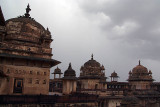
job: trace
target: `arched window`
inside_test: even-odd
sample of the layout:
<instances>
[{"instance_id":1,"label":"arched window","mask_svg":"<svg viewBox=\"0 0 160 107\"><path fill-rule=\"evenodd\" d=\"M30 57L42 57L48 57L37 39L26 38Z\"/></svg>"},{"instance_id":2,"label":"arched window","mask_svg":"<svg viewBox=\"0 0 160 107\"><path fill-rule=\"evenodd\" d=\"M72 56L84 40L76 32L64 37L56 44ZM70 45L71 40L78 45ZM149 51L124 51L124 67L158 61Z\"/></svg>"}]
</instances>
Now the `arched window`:
<instances>
[{"instance_id":1,"label":"arched window","mask_svg":"<svg viewBox=\"0 0 160 107\"><path fill-rule=\"evenodd\" d=\"M18 70L16 70L15 73L18 74Z\"/></svg>"},{"instance_id":2,"label":"arched window","mask_svg":"<svg viewBox=\"0 0 160 107\"><path fill-rule=\"evenodd\" d=\"M35 84L39 84L39 80L37 78Z\"/></svg>"},{"instance_id":3,"label":"arched window","mask_svg":"<svg viewBox=\"0 0 160 107\"><path fill-rule=\"evenodd\" d=\"M41 72L37 71L37 75L40 75L40 73Z\"/></svg>"},{"instance_id":4,"label":"arched window","mask_svg":"<svg viewBox=\"0 0 160 107\"><path fill-rule=\"evenodd\" d=\"M32 78L29 78L28 80L28 84L29 82L31 85L32 81Z\"/></svg>"},{"instance_id":5,"label":"arched window","mask_svg":"<svg viewBox=\"0 0 160 107\"><path fill-rule=\"evenodd\" d=\"M10 72L10 70L8 68L7 71L8 75Z\"/></svg>"},{"instance_id":6,"label":"arched window","mask_svg":"<svg viewBox=\"0 0 160 107\"><path fill-rule=\"evenodd\" d=\"M30 74L32 74L32 71L30 71Z\"/></svg>"},{"instance_id":7,"label":"arched window","mask_svg":"<svg viewBox=\"0 0 160 107\"><path fill-rule=\"evenodd\" d=\"M95 84L95 89L98 89L98 84Z\"/></svg>"},{"instance_id":8,"label":"arched window","mask_svg":"<svg viewBox=\"0 0 160 107\"><path fill-rule=\"evenodd\" d=\"M43 84L46 84L46 80L43 80Z\"/></svg>"}]
</instances>

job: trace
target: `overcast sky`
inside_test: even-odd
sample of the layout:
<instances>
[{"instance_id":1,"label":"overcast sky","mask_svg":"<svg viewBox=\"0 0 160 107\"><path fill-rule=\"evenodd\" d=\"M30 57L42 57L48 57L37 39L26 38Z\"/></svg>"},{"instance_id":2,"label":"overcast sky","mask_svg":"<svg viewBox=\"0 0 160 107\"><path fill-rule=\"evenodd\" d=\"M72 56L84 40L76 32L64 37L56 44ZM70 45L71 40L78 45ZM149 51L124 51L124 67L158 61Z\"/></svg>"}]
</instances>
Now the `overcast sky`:
<instances>
[{"instance_id":1,"label":"overcast sky","mask_svg":"<svg viewBox=\"0 0 160 107\"><path fill-rule=\"evenodd\" d=\"M52 44L53 54L53 58L62 62L62 63L57 66L62 69L63 73L68 67L69 62L73 63L72 64L72 68L76 71L76 75L79 76L80 68L83 64L91 58L91 54L94 53L94 59L103 64L106 70L105 71L107 78L115 70L119 76L119 81L126 81L128 78L128 72L134 68L138 64L138 60L141 60L141 64L148 68L153 73L153 77L156 81L160 81L160 41L160 0L0 0L0 4L5 18L6 20L12 18L16 17L25 13L25 8L29 2L31 10L30 14L32 18L33 18L41 24L46 28L48 27L51 32L52 36L54 40ZM53 67L50 72L52 72L57 67Z\"/></svg>"}]
</instances>

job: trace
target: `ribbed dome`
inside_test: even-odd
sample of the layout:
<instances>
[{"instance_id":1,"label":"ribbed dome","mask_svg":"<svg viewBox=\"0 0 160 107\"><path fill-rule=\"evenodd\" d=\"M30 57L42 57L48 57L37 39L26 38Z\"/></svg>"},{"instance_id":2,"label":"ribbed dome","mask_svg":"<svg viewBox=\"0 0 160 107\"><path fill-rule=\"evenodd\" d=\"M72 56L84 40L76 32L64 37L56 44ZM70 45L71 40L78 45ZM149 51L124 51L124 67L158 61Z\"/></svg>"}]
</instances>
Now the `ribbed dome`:
<instances>
[{"instance_id":1,"label":"ribbed dome","mask_svg":"<svg viewBox=\"0 0 160 107\"><path fill-rule=\"evenodd\" d=\"M20 16L17 18L13 18L6 21L6 25L7 33L8 34L6 38L9 40L25 41L26 42L35 43L40 44L43 38L49 38L50 40L51 36L50 33L47 28L47 31L43 26L32 18L30 16L29 11L31 10L28 5L27 9L26 7L26 12L24 16Z\"/></svg>"},{"instance_id":2,"label":"ribbed dome","mask_svg":"<svg viewBox=\"0 0 160 107\"><path fill-rule=\"evenodd\" d=\"M142 73L145 74L145 73L148 74L148 69L145 67L141 65L137 65L137 66L133 68L132 73L133 74L141 73L142 75Z\"/></svg>"},{"instance_id":3,"label":"ribbed dome","mask_svg":"<svg viewBox=\"0 0 160 107\"><path fill-rule=\"evenodd\" d=\"M117 73L114 71L111 75L111 77L118 77Z\"/></svg>"},{"instance_id":4,"label":"ribbed dome","mask_svg":"<svg viewBox=\"0 0 160 107\"><path fill-rule=\"evenodd\" d=\"M84 65L84 67L89 67L87 66L96 67L100 67L100 63L93 59L93 55L92 54L91 60L87 61Z\"/></svg>"},{"instance_id":5,"label":"ribbed dome","mask_svg":"<svg viewBox=\"0 0 160 107\"><path fill-rule=\"evenodd\" d=\"M151 71L149 72L147 68L140 64L140 60L139 62L139 66L138 64L137 66L133 68L132 73L130 70L129 75L129 79L127 80L132 81L153 81L152 77L151 73L152 75Z\"/></svg>"},{"instance_id":6,"label":"ribbed dome","mask_svg":"<svg viewBox=\"0 0 160 107\"><path fill-rule=\"evenodd\" d=\"M64 77L75 77L76 75L75 70L72 69L71 64L70 62L68 69L64 72Z\"/></svg>"},{"instance_id":7,"label":"ribbed dome","mask_svg":"<svg viewBox=\"0 0 160 107\"><path fill-rule=\"evenodd\" d=\"M28 26L27 25L29 22L32 26L31 27L37 27L39 29L45 30L43 26L32 18L28 18L21 16L20 17L14 18L12 18L6 21L6 24L9 23L17 24L15 26L19 27L23 26L24 27L30 27ZM12 29L12 28L11 27L11 29ZM26 29L27 31L27 28Z\"/></svg>"},{"instance_id":8,"label":"ribbed dome","mask_svg":"<svg viewBox=\"0 0 160 107\"><path fill-rule=\"evenodd\" d=\"M58 68L58 65L57 67L52 74L62 74L61 69Z\"/></svg>"},{"instance_id":9,"label":"ribbed dome","mask_svg":"<svg viewBox=\"0 0 160 107\"><path fill-rule=\"evenodd\" d=\"M147 68L140 64L140 60L139 62L139 66L138 64L137 66L133 68L132 73L133 77L135 75L148 75L148 73L149 73Z\"/></svg>"},{"instance_id":10,"label":"ribbed dome","mask_svg":"<svg viewBox=\"0 0 160 107\"><path fill-rule=\"evenodd\" d=\"M84 64L82 67L81 65L80 72L81 70L80 75L81 80L82 79L87 79L85 78L92 79L104 79L105 78L106 79L104 70L105 70L104 66L102 65L101 67L100 63L93 59L93 53L91 56L91 59L85 63Z\"/></svg>"}]
</instances>

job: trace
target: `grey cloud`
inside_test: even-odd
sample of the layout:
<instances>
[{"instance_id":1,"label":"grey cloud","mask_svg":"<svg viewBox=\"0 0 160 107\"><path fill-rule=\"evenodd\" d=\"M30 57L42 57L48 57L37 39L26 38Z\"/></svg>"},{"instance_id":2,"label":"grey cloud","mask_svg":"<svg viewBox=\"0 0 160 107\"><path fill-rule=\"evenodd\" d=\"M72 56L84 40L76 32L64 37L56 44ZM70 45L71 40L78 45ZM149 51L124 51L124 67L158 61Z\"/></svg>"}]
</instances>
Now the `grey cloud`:
<instances>
[{"instance_id":1,"label":"grey cloud","mask_svg":"<svg viewBox=\"0 0 160 107\"><path fill-rule=\"evenodd\" d=\"M156 54L160 52L156 49L160 48L159 44L160 38L160 37L156 35L160 35L160 32L157 32L157 34L151 33L150 32L155 29L155 26L159 23L160 15L158 12L160 9L159 5L160 1L156 0L153 1L149 0L116 0L115 2L111 3L107 1L102 3L98 3L98 0L94 0L89 2L82 1L84 2L79 5L82 7L83 11L88 13L88 17L92 14L103 13L111 18L112 22L112 25L111 23L109 27L108 25L102 27L101 30L106 33L106 36L108 36L108 39L114 39L112 40L120 39L121 42L117 42L117 48L119 47L119 43L123 44L123 47L121 47L122 51L124 47L128 47L124 45L129 45L128 49L127 49L123 50L125 51L130 54L135 53L134 55L138 55L142 57L143 58L148 58L155 59L159 60L160 54ZM122 36L120 36L114 33L117 31L112 32L112 29L118 27L116 26L121 26L128 21L129 20L130 20L137 23L140 27L136 29L136 30L132 32L127 34L127 36L124 35L126 34L122 32ZM116 32L120 34L121 32ZM129 28L126 29L129 30ZM129 27L131 26L126 26Z\"/></svg>"},{"instance_id":2,"label":"grey cloud","mask_svg":"<svg viewBox=\"0 0 160 107\"><path fill-rule=\"evenodd\" d=\"M152 70L155 77L156 81L160 78L155 76L159 74L160 52L159 47L160 49L160 21L159 23L160 15L159 13L160 9L160 0L68 0L67 2L64 0L44 0L39 0L38 3L36 1L28 0L21 1L15 0L11 1L7 0L2 0L0 2L6 19L23 15L27 4L30 3L32 11L31 12L31 16L40 23L44 26L49 28L52 34L52 37L54 40L52 44L54 58L59 60L63 63L58 66L62 69L62 72L66 70L69 62L72 62L73 69L77 70L77 77L79 74L79 70L82 65L88 60L89 60L92 53L95 55L94 59L104 65L106 69L106 75L109 76L111 72L116 71L120 77L121 82L127 79L129 70L131 70L137 64L139 59L142 59L142 64ZM53 67L51 73L54 69Z\"/></svg>"}]
</instances>

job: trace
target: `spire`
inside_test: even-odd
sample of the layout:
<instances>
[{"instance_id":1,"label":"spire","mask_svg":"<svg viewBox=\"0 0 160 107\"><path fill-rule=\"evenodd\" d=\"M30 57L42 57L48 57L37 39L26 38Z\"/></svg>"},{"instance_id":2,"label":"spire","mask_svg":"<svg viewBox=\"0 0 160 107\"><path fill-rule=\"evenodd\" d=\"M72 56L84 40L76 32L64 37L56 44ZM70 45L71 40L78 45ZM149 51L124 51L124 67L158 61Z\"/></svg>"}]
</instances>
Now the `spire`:
<instances>
[{"instance_id":1,"label":"spire","mask_svg":"<svg viewBox=\"0 0 160 107\"><path fill-rule=\"evenodd\" d=\"M47 34L50 35L50 32L48 26L47 28L46 31L47 29Z\"/></svg>"},{"instance_id":2,"label":"spire","mask_svg":"<svg viewBox=\"0 0 160 107\"><path fill-rule=\"evenodd\" d=\"M56 69L60 69L58 67L58 65Z\"/></svg>"},{"instance_id":3,"label":"spire","mask_svg":"<svg viewBox=\"0 0 160 107\"><path fill-rule=\"evenodd\" d=\"M140 63L140 59L139 61L139 65L142 65Z\"/></svg>"},{"instance_id":4,"label":"spire","mask_svg":"<svg viewBox=\"0 0 160 107\"><path fill-rule=\"evenodd\" d=\"M149 70L149 74L152 74L151 70Z\"/></svg>"},{"instance_id":5,"label":"spire","mask_svg":"<svg viewBox=\"0 0 160 107\"><path fill-rule=\"evenodd\" d=\"M68 69L72 69L71 63L69 63Z\"/></svg>"},{"instance_id":6,"label":"spire","mask_svg":"<svg viewBox=\"0 0 160 107\"><path fill-rule=\"evenodd\" d=\"M102 63L101 69L104 70L106 69L104 67Z\"/></svg>"},{"instance_id":7,"label":"spire","mask_svg":"<svg viewBox=\"0 0 160 107\"><path fill-rule=\"evenodd\" d=\"M93 59L93 54L92 52L91 59L92 61Z\"/></svg>"},{"instance_id":8,"label":"spire","mask_svg":"<svg viewBox=\"0 0 160 107\"><path fill-rule=\"evenodd\" d=\"M115 73L115 69L114 72L112 73Z\"/></svg>"},{"instance_id":9,"label":"spire","mask_svg":"<svg viewBox=\"0 0 160 107\"><path fill-rule=\"evenodd\" d=\"M31 17L30 16L29 12L31 11L30 6L28 3L26 10L25 17L27 18Z\"/></svg>"},{"instance_id":10,"label":"spire","mask_svg":"<svg viewBox=\"0 0 160 107\"><path fill-rule=\"evenodd\" d=\"M1 9L1 5L0 8L0 26L5 26L5 21L2 10Z\"/></svg>"}]
</instances>

